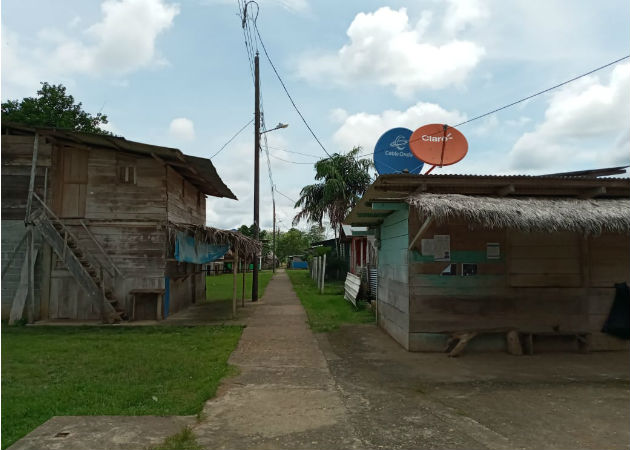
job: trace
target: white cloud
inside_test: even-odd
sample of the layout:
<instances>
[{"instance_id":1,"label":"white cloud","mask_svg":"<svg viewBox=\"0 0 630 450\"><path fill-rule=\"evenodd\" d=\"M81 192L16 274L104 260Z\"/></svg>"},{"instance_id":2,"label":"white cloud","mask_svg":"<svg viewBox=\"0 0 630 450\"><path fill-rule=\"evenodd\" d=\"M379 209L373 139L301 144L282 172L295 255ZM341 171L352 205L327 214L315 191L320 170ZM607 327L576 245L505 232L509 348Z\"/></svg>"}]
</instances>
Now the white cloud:
<instances>
[{"instance_id":1,"label":"white cloud","mask_svg":"<svg viewBox=\"0 0 630 450\"><path fill-rule=\"evenodd\" d=\"M298 13L309 11L310 7L308 0L258 0L257 2L261 8L279 6L288 11ZM201 4L208 5L222 4L225 5L234 5L234 0L199 0Z\"/></svg>"},{"instance_id":2,"label":"white cloud","mask_svg":"<svg viewBox=\"0 0 630 450\"><path fill-rule=\"evenodd\" d=\"M234 193L238 197L238 201L210 197L207 202L207 225L222 228L233 228L244 224L251 225L253 221L253 193L254 159L253 143L251 137L245 136L239 136L227 149L212 160L217 172L225 183ZM278 189L284 194L293 199L297 199L302 185L313 182L311 176L312 166L288 164L272 159L273 174ZM260 165L260 223L262 228L271 230L273 218L271 192L267 172L266 155L262 152ZM276 193L276 209L277 221L284 231L291 226L291 222L295 214L292 203L280 195ZM269 146L275 146L290 147L290 144L280 132L268 133ZM296 155L281 155L284 159L299 160Z\"/></svg>"},{"instance_id":3,"label":"white cloud","mask_svg":"<svg viewBox=\"0 0 630 450\"><path fill-rule=\"evenodd\" d=\"M444 29L451 34L455 34L466 28L467 26L476 24L483 21L489 17L489 11L486 5L480 0L448 0L449 4L444 20Z\"/></svg>"},{"instance_id":4,"label":"white cloud","mask_svg":"<svg viewBox=\"0 0 630 450\"><path fill-rule=\"evenodd\" d=\"M111 72L118 73L126 73L148 65L156 59L155 42L158 35L172 26L175 16L179 14L179 5L168 4L161 0L107 0L101 4L103 19L86 30L86 35L95 42L89 45L81 40L69 40L56 48L51 58L61 67L67 65L77 71L98 74Z\"/></svg>"},{"instance_id":5,"label":"white cloud","mask_svg":"<svg viewBox=\"0 0 630 450\"><path fill-rule=\"evenodd\" d=\"M193 121L187 118L176 118L171 121L169 128L169 132L171 136L177 139L186 141L190 141L194 140L195 136L194 124Z\"/></svg>"},{"instance_id":6,"label":"white cloud","mask_svg":"<svg viewBox=\"0 0 630 450\"><path fill-rule=\"evenodd\" d=\"M341 108L336 108L332 110L331 110L329 114L329 116L332 122L337 123L342 123L346 120L348 116L348 112L345 110Z\"/></svg>"},{"instance_id":7,"label":"white cloud","mask_svg":"<svg viewBox=\"0 0 630 450\"><path fill-rule=\"evenodd\" d=\"M578 162L584 165L619 164L626 164L630 163L626 142L630 118L630 63L614 67L608 85L604 84L596 77L587 77L566 86L552 95L545 113L545 120L537 125L535 129L522 135L515 143L509 155L511 167L522 169L538 169L556 166L562 167Z\"/></svg>"},{"instance_id":8,"label":"white cloud","mask_svg":"<svg viewBox=\"0 0 630 450\"><path fill-rule=\"evenodd\" d=\"M67 83L66 78L78 74L86 74L94 76L120 76L153 65L163 65L165 60L158 54L155 43L158 36L173 25L174 19L179 13L179 6L162 0L105 0L101 5L102 17L100 21L81 30L81 17L74 17L64 29L56 28L46 28L37 33L37 38L27 42L28 37L24 37L22 42L2 24L2 71L4 87L12 91L21 87L35 88L40 80L59 80Z\"/></svg>"},{"instance_id":9,"label":"white cloud","mask_svg":"<svg viewBox=\"0 0 630 450\"><path fill-rule=\"evenodd\" d=\"M338 130L334 134L333 139L341 151L346 152L356 146L360 146L367 152L372 150L378 139L384 132L392 128L403 127L414 130L423 125L432 123L455 124L466 120L466 116L456 110L449 111L436 104L419 102L404 111L387 110L379 114L358 113L347 116Z\"/></svg>"},{"instance_id":10,"label":"white cloud","mask_svg":"<svg viewBox=\"0 0 630 450\"><path fill-rule=\"evenodd\" d=\"M393 10L388 7L383 7L372 13L358 13L346 32L351 41L336 52L313 57L304 58L299 65L299 73L303 78L317 82L334 82L344 84L354 84L361 81L393 87L396 94L402 97L410 96L420 89L427 88L438 89L462 83L484 54L484 49L479 45L470 41L452 39L438 44L425 41L423 35L431 21L431 14L423 13L415 25L410 23L406 9Z\"/></svg>"}]
</instances>

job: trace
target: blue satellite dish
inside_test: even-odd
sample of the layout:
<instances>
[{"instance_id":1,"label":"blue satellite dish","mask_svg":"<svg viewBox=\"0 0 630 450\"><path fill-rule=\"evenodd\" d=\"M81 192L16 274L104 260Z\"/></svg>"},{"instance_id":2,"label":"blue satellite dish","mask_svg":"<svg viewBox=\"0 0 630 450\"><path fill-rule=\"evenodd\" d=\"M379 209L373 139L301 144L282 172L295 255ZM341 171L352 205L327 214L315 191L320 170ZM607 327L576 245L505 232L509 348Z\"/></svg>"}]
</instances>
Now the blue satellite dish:
<instances>
[{"instance_id":1,"label":"blue satellite dish","mask_svg":"<svg viewBox=\"0 0 630 450\"><path fill-rule=\"evenodd\" d=\"M402 173L405 169L410 173L417 174L422 170L424 163L415 157L409 146L409 139L413 132L406 128L393 128L384 133L377 141L374 151L374 161L375 167L379 175Z\"/></svg>"}]
</instances>

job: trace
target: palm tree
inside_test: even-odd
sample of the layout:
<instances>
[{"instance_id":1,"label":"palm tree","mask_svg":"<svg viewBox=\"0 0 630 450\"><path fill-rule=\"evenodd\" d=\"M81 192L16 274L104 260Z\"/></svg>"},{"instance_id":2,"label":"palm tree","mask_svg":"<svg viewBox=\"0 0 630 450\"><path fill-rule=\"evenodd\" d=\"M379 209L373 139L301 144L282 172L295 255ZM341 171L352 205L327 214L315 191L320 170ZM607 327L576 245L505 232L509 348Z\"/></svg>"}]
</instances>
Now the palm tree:
<instances>
[{"instance_id":1,"label":"palm tree","mask_svg":"<svg viewBox=\"0 0 630 450\"><path fill-rule=\"evenodd\" d=\"M357 159L361 147L356 147L344 155L336 153L330 157L322 159L315 163L316 174L315 179L318 183L305 186L301 191L300 196L294 207L301 208L293 221L294 226L302 220L321 225L323 218L327 215L336 236L338 231L341 232L341 225L347 214L358 202L372 181L369 170L373 163L366 159Z\"/></svg>"}]
</instances>

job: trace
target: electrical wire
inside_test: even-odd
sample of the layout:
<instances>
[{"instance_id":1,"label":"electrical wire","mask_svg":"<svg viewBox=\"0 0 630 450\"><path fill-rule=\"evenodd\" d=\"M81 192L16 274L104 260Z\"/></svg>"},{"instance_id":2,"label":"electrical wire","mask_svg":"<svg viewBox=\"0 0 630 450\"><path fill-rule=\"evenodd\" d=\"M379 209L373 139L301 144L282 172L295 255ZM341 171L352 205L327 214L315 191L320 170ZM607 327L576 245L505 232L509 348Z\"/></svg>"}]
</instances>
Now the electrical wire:
<instances>
[{"instance_id":1,"label":"electrical wire","mask_svg":"<svg viewBox=\"0 0 630 450\"><path fill-rule=\"evenodd\" d=\"M212 155L209 159L213 158L223 151L230 142L231 142L246 128L255 120L251 119L234 135L216 152Z\"/></svg>"},{"instance_id":2,"label":"electrical wire","mask_svg":"<svg viewBox=\"0 0 630 450\"><path fill-rule=\"evenodd\" d=\"M297 203L296 201L284 194L276 189L276 192L282 196L295 204L296 203Z\"/></svg>"},{"instance_id":3,"label":"electrical wire","mask_svg":"<svg viewBox=\"0 0 630 450\"><path fill-rule=\"evenodd\" d=\"M555 89L601 70L624 60L630 58L630 55L628 55L611 62L585 73L571 79L548 88L501 107L495 109L489 112L477 116L453 126L454 128L471 122L487 116L505 109Z\"/></svg>"},{"instance_id":4,"label":"electrical wire","mask_svg":"<svg viewBox=\"0 0 630 450\"><path fill-rule=\"evenodd\" d=\"M311 134L319 145L329 157L333 157L326 149L314 132L306 120L294 101L271 59L264 43L261 36L255 20L253 20L254 28L266 57L270 64L276 76L280 82L285 92L291 103L296 111Z\"/></svg>"},{"instance_id":5,"label":"electrical wire","mask_svg":"<svg viewBox=\"0 0 630 450\"><path fill-rule=\"evenodd\" d=\"M568 84L579 79L604 69L629 58L630 58L630 54L620 58L582 74L543 90L500 107L494 109L486 113L478 115L472 118L452 126L454 128L464 125L503 110L553 90ZM374 152L369 152L357 156L362 157L372 155Z\"/></svg>"},{"instance_id":6,"label":"electrical wire","mask_svg":"<svg viewBox=\"0 0 630 450\"><path fill-rule=\"evenodd\" d=\"M320 158L320 155L305 153L295 151L286 149L281 147L269 146L270 149L275 150L282 151L288 153L296 154L298 155L311 157Z\"/></svg>"},{"instance_id":7,"label":"electrical wire","mask_svg":"<svg viewBox=\"0 0 630 450\"><path fill-rule=\"evenodd\" d=\"M270 154L270 156L281 161L288 163L296 164L300 165L313 165L317 162L300 162L288 160L284 159L272 154Z\"/></svg>"}]
</instances>

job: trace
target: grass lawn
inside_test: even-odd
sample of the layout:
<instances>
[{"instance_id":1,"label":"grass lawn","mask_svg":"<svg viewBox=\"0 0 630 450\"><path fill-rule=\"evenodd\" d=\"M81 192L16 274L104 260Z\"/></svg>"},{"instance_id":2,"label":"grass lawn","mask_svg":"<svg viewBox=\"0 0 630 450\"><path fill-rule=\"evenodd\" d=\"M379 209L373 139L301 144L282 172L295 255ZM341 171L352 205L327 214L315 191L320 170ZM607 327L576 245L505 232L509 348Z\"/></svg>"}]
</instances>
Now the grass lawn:
<instances>
[{"instance_id":1,"label":"grass lawn","mask_svg":"<svg viewBox=\"0 0 630 450\"><path fill-rule=\"evenodd\" d=\"M221 274L221 275L206 276L206 301L213 301L232 300L233 278L232 274ZM273 271L259 271L259 284L258 288L259 298L263 296L265 289L273 274ZM245 298L250 300L252 287L252 274L250 271L246 276ZM242 272L237 275L237 298L241 300L242 292Z\"/></svg>"},{"instance_id":2,"label":"grass lawn","mask_svg":"<svg viewBox=\"0 0 630 450\"><path fill-rule=\"evenodd\" d=\"M359 303L359 309L355 310L352 304L344 299L344 283L340 281L329 282L325 284L324 294L320 294L315 283L311 278L308 270L287 270L293 286L307 313L311 330L318 332L325 332L335 330L343 323L370 323L375 321L373 312L365 308L365 304Z\"/></svg>"},{"instance_id":3,"label":"grass lawn","mask_svg":"<svg viewBox=\"0 0 630 450\"><path fill-rule=\"evenodd\" d=\"M227 365L227 359L238 343L243 328L234 326L198 327L12 327L2 326L2 448L5 448L53 416L58 415L190 415L200 412L205 401L215 395L220 379L234 371Z\"/></svg>"}]
</instances>

